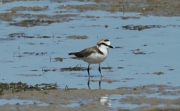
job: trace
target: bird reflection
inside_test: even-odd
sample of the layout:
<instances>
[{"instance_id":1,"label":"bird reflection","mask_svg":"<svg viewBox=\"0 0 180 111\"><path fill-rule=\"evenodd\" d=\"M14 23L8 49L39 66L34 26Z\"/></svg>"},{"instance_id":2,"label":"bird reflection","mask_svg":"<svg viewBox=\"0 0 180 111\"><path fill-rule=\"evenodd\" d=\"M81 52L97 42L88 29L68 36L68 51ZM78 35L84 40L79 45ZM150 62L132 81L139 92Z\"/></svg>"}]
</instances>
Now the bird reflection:
<instances>
[{"instance_id":1,"label":"bird reflection","mask_svg":"<svg viewBox=\"0 0 180 111\"><path fill-rule=\"evenodd\" d=\"M90 86L90 77L88 77L88 81L87 84L89 89L91 89ZM101 89L101 85L102 77L101 75L99 82L99 89Z\"/></svg>"},{"instance_id":2,"label":"bird reflection","mask_svg":"<svg viewBox=\"0 0 180 111\"><path fill-rule=\"evenodd\" d=\"M106 95L99 98L100 99L100 103L103 105L108 105L106 106L111 107L111 101L109 97L109 95Z\"/></svg>"}]
</instances>

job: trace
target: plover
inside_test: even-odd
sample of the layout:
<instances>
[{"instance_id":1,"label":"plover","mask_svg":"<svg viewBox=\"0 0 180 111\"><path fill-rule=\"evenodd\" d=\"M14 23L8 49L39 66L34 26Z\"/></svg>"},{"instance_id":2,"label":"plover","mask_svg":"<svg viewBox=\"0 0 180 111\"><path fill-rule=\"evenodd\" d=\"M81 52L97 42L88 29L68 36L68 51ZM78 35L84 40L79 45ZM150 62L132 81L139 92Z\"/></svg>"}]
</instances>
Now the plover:
<instances>
[{"instance_id":1,"label":"plover","mask_svg":"<svg viewBox=\"0 0 180 111\"><path fill-rule=\"evenodd\" d=\"M98 41L97 45L89 48L87 48L79 52L73 52L68 54L71 55L75 55L77 58L82 60L88 63L88 67L87 69L89 77L90 77L90 71L89 73L90 68L89 68L91 64L99 64L99 71L102 77L104 75L101 73L101 69L100 64L102 62L107 58L108 54L108 48L114 48L110 45L110 41L107 39L102 39Z\"/></svg>"}]
</instances>

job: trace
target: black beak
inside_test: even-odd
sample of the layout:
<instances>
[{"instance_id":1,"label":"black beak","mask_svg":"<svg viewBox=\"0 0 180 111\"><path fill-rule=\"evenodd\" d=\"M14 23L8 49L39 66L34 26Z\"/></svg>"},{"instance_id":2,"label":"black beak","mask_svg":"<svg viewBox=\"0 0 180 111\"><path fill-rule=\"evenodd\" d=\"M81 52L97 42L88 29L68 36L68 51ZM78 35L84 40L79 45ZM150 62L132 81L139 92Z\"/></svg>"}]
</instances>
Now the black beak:
<instances>
[{"instance_id":1,"label":"black beak","mask_svg":"<svg viewBox=\"0 0 180 111\"><path fill-rule=\"evenodd\" d=\"M113 46L109 45L109 48L113 48Z\"/></svg>"}]
</instances>

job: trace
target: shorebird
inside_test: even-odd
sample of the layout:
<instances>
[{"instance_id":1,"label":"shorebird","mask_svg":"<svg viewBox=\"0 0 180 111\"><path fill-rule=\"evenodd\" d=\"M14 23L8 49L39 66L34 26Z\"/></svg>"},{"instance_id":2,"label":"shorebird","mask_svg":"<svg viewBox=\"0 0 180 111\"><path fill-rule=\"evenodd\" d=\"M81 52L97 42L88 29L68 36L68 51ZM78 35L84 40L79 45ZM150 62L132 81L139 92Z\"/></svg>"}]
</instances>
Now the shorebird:
<instances>
[{"instance_id":1,"label":"shorebird","mask_svg":"<svg viewBox=\"0 0 180 111\"><path fill-rule=\"evenodd\" d=\"M110 45L110 41L107 39L102 39L98 41L96 46L95 46L88 48L85 49L79 52L75 52L69 53L69 55L73 55L77 57L77 58L82 60L88 63L88 67L87 69L89 77L90 77L90 71L89 73L90 68L89 68L91 64L99 64L99 71L102 77L104 75L101 73L101 69L100 64L102 62L107 58L108 54L108 48L114 48Z\"/></svg>"}]
</instances>

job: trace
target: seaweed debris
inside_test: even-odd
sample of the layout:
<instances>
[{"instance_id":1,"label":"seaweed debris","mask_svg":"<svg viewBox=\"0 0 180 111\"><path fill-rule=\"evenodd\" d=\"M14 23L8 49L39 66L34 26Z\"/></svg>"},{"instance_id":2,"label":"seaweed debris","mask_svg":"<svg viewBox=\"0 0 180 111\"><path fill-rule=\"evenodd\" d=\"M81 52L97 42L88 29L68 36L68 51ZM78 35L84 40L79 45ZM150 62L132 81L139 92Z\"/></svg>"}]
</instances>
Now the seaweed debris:
<instances>
[{"instance_id":1,"label":"seaweed debris","mask_svg":"<svg viewBox=\"0 0 180 111\"><path fill-rule=\"evenodd\" d=\"M66 71L83 71L88 69L84 67L80 67L82 66L78 64L79 65L77 65L74 67L65 68L61 68L61 72Z\"/></svg>"},{"instance_id":2,"label":"seaweed debris","mask_svg":"<svg viewBox=\"0 0 180 111\"><path fill-rule=\"evenodd\" d=\"M15 92L30 91L34 91L49 90L57 90L57 86L58 87L56 83L54 84L49 84L45 83L32 85L28 85L27 83L17 82L19 83L10 82L12 83L0 83L0 95L2 95L6 92L17 93Z\"/></svg>"}]
</instances>

